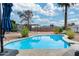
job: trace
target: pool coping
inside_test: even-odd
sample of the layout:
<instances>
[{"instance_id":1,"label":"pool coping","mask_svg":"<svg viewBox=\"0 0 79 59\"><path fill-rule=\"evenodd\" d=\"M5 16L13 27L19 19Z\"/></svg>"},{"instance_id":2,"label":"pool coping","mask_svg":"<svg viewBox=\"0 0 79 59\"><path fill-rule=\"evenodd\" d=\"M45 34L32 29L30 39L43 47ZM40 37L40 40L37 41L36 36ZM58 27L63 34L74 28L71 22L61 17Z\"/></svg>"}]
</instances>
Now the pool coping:
<instances>
[{"instance_id":1,"label":"pool coping","mask_svg":"<svg viewBox=\"0 0 79 59\"><path fill-rule=\"evenodd\" d=\"M39 35L35 35L27 37L14 39L6 42L5 40L4 42L4 46L8 44L9 43L22 40L23 39L28 38L32 38L30 37L41 35L39 36L44 35L55 35L53 34L37 34ZM56 34L59 35L64 35L63 38L64 41L70 44L79 44L79 42L68 39L68 36L64 34Z\"/></svg>"},{"instance_id":2,"label":"pool coping","mask_svg":"<svg viewBox=\"0 0 79 59\"><path fill-rule=\"evenodd\" d=\"M73 41L72 39L68 39L68 36L66 35L64 35L63 40L71 44L79 44L79 42L77 41Z\"/></svg>"}]
</instances>

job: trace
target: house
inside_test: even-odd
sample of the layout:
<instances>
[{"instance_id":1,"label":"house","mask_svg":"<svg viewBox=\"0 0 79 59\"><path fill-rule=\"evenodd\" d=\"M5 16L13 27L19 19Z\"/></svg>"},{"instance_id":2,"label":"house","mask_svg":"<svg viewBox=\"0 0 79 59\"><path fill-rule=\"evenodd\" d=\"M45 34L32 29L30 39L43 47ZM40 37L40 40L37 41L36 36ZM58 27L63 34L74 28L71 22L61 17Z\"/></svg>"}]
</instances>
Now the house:
<instances>
[{"instance_id":1,"label":"house","mask_svg":"<svg viewBox=\"0 0 79 59\"><path fill-rule=\"evenodd\" d=\"M71 29L75 32L79 32L79 25L75 25L71 26Z\"/></svg>"},{"instance_id":2,"label":"house","mask_svg":"<svg viewBox=\"0 0 79 59\"><path fill-rule=\"evenodd\" d=\"M46 31L44 32L48 31L52 31L52 30L54 26L55 25L45 26L41 26L38 24L30 24L29 27L30 27L30 31ZM24 24L17 24L17 30L19 31L23 30L21 29L26 25Z\"/></svg>"},{"instance_id":3,"label":"house","mask_svg":"<svg viewBox=\"0 0 79 59\"><path fill-rule=\"evenodd\" d=\"M17 30L19 31L23 30L21 29L26 25L24 24L17 24ZM33 29L33 27L38 27L40 25L36 24L30 24L29 27L31 32Z\"/></svg>"}]
</instances>

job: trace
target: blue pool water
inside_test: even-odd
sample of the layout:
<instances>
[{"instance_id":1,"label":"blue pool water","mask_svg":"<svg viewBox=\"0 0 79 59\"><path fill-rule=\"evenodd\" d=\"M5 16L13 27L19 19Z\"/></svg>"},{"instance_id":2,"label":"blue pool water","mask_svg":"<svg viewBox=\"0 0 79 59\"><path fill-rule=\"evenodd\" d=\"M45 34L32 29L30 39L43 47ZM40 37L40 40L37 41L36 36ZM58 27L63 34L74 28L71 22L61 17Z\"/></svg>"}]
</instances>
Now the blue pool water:
<instances>
[{"instance_id":1,"label":"blue pool water","mask_svg":"<svg viewBox=\"0 0 79 59\"><path fill-rule=\"evenodd\" d=\"M54 48L52 49L57 48L68 48L69 46L69 44L68 43L64 41L62 37L63 37L63 35L59 35L55 34L53 35L39 35L31 37L21 39L21 40L16 41L8 43L5 45L5 48L14 49L18 50L31 49L42 49L40 48L45 49L43 48L47 49L52 48L50 49Z\"/></svg>"}]
</instances>

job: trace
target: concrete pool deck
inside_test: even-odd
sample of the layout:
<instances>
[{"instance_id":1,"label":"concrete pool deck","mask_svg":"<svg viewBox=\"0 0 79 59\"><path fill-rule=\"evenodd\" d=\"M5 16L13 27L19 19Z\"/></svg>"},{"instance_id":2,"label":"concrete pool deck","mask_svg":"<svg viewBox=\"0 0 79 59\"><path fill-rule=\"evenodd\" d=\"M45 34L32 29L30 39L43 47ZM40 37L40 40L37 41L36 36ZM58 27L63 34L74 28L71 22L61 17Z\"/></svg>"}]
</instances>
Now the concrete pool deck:
<instances>
[{"instance_id":1,"label":"concrete pool deck","mask_svg":"<svg viewBox=\"0 0 79 59\"><path fill-rule=\"evenodd\" d=\"M19 50L19 54L18 52L17 56L74 56L74 53L77 49L79 52L78 48L79 50L79 44L75 44L73 45L69 48L63 49L37 49L23 50ZM21 37L20 33L11 33L4 35L6 36L6 40L3 40L6 42L14 40L12 39L16 39L20 37ZM29 33L29 36L31 36L39 34L53 34L53 32L36 32L38 33L34 32ZM9 35L10 35L10 36L9 37ZM75 39L75 41L76 41L76 40Z\"/></svg>"},{"instance_id":2,"label":"concrete pool deck","mask_svg":"<svg viewBox=\"0 0 79 59\"><path fill-rule=\"evenodd\" d=\"M74 56L76 51L77 51L76 49L76 45L74 45L74 47L66 48L66 49L30 49L30 50L19 50L19 54L17 54L17 56ZM79 47L79 45L77 45L77 47ZM79 50L78 51L79 51Z\"/></svg>"},{"instance_id":3,"label":"concrete pool deck","mask_svg":"<svg viewBox=\"0 0 79 59\"><path fill-rule=\"evenodd\" d=\"M62 56L66 51L67 53L67 49L32 49L30 50L19 50L19 54L16 55L18 56Z\"/></svg>"},{"instance_id":4,"label":"concrete pool deck","mask_svg":"<svg viewBox=\"0 0 79 59\"><path fill-rule=\"evenodd\" d=\"M74 56L76 51L79 51L79 44L75 44L73 45L69 48L61 49L35 49L23 50L19 50L19 54L16 55L19 56Z\"/></svg>"}]
</instances>

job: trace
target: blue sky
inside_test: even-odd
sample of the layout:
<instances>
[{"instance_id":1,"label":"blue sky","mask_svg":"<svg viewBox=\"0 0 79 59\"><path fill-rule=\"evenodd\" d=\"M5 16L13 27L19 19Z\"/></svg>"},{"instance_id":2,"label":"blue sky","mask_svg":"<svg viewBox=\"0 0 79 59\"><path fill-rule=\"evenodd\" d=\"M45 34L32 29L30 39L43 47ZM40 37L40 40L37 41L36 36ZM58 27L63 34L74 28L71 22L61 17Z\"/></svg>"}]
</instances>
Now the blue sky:
<instances>
[{"instance_id":1,"label":"blue sky","mask_svg":"<svg viewBox=\"0 0 79 59\"><path fill-rule=\"evenodd\" d=\"M40 24L42 26L47 26L51 24L53 24L57 26L63 26L64 22L64 8L59 7L55 4L49 3L30 3L32 4L28 3L14 3L12 9L13 10L11 14L11 19L14 20L18 23L20 23L21 19L17 13L19 11L23 12L21 11L26 10L32 10L34 16L32 18L30 22L33 23ZM78 20L79 22L79 4L75 4L77 5L71 6L68 10L68 23L73 23L74 21L75 24L79 24Z\"/></svg>"}]
</instances>

